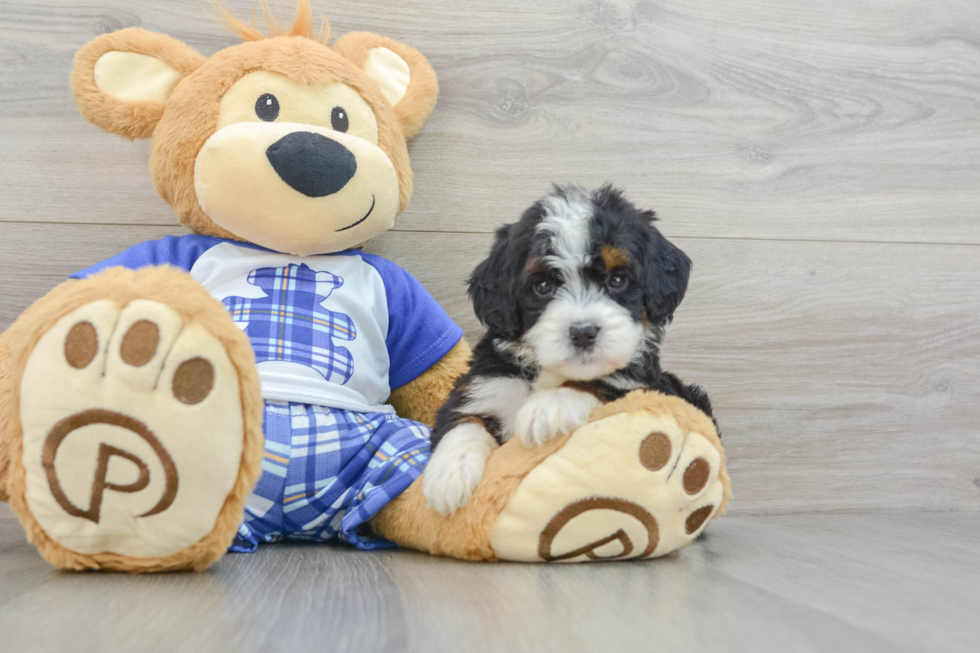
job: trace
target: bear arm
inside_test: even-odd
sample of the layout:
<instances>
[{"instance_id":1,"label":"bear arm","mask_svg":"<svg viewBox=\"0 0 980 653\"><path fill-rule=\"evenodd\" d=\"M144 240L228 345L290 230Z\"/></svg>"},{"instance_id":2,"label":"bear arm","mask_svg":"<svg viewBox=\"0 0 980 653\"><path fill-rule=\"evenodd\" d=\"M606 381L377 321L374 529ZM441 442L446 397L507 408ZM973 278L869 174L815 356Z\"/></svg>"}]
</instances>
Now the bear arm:
<instances>
[{"instance_id":1,"label":"bear arm","mask_svg":"<svg viewBox=\"0 0 980 653\"><path fill-rule=\"evenodd\" d=\"M431 428L434 426L436 413L445 401L453 388L457 378L468 370L472 356L471 348L463 338L438 361L416 379L392 391L388 403L393 406L399 416L425 424Z\"/></svg>"}]
</instances>

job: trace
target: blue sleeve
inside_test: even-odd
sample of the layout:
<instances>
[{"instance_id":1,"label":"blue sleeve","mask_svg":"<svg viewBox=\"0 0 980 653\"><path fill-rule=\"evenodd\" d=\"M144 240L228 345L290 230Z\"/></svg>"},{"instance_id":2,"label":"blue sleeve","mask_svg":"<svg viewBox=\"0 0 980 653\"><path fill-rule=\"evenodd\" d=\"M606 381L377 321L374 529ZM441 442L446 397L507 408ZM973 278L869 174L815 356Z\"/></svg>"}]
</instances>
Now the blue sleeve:
<instances>
[{"instance_id":1,"label":"blue sleeve","mask_svg":"<svg viewBox=\"0 0 980 653\"><path fill-rule=\"evenodd\" d=\"M140 243L112 257L83 270L73 273L70 278L83 279L112 267L122 267L130 269L137 269L150 266L169 265L188 271L202 254L212 247L225 241L212 237L192 235L183 236L167 236L159 240Z\"/></svg>"},{"instance_id":2,"label":"blue sleeve","mask_svg":"<svg viewBox=\"0 0 980 653\"><path fill-rule=\"evenodd\" d=\"M455 324L445 311L420 282L403 269L391 262L378 256L361 253L362 258L377 270L381 277L385 288L388 307L389 321L386 345L390 361L389 384L393 390L414 380L440 360L459 342L463 334L462 328Z\"/></svg>"}]
</instances>

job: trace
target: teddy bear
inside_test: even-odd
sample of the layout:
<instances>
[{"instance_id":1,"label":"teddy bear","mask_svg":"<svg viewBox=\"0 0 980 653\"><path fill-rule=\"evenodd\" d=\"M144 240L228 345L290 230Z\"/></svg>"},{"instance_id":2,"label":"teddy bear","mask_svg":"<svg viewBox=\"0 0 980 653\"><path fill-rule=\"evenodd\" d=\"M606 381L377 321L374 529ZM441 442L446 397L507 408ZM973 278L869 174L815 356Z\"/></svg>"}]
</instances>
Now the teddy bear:
<instances>
[{"instance_id":1,"label":"teddy bear","mask_svg":"<svg viewBox=\"0 0 980 653\"><path fill-rule=\"evenodd\" d=\"M680 398L640 390L595 410L587 425L533 448L512 440L495 451L469 503L448 517L428 508L421 489L434 415L471 359L462 331L417 280L390 260L364 252L361 245L391 228L413 193L407 141L419 131L437 101L437 78L429 62L412 47L370 33L347 33L328 45L329 22L317 34L309 0L300 0L294 25L283 29L270 20L268 36L222 9L221 18L243 41L207 58L169 36L133 27L100 36L79 50L70 77L80 114L102 130L130 139L151 138L150 170L155 187L190 234L142 243L74 275L29 307L0 338L0 490L43 557L57 568L143 572L204 569L228 551L247 552L277 540L342 540L364 550L396 545L467 560L586 561L659 557L691 543L725 508L731 494L724 453L712 419ZM707 470L692 487L684 469Z\"/></svg>"}]
</instances>

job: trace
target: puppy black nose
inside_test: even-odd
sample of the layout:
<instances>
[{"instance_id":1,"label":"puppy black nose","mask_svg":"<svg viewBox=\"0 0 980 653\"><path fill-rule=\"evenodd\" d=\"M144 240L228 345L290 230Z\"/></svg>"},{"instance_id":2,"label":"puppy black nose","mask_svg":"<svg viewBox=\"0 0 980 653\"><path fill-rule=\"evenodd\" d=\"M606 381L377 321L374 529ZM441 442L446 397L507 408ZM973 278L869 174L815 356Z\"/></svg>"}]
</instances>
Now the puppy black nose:
<instances>
[{"instance_id":1,"label":"puppy black nose","mask_svg":"<svg viewBox=\"0 0 980 653\"><path fill-rule=\"evenodd\" d=\"M337 192L342 189L354 175L357 169L356 158L348 149L338 142L322 135L309 132L292 132L271 145L266 153L271 164L282 180L295 190L309 197L323 197Z\"/></svg>"},{"instance_id":2,"label":"puppy black nose","mask_svg":"<svg viewBox=\"0 0 980 653\"><path fill-rule=\"evenodd\" d=\"M575 325L569 328L569 335L574 347L582 349L590 347L594 344L595 340L600 329L598 326L591 324Z\"/></svg>"}]
</instances>

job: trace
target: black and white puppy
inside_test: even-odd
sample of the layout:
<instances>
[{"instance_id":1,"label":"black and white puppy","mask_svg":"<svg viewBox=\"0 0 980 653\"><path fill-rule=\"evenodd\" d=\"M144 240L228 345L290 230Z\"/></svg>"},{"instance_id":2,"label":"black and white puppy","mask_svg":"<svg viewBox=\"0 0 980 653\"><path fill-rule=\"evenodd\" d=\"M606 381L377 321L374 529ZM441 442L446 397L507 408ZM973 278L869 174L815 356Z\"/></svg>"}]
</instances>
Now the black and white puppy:
<instances>
[{"instance_id":1,"label":"black and white puppy","mask_svg":"<svg viewBox=\"0 0 980 653\"><path fill-rule=\"evenodd\" d=\"M529 208L518 222L500 227L489 257L477 266L468 283L476 315L488 330L476 347L470 371L459 378L453 391L438 413L432 439L433 452L422 485L429 506L447 516L466 503L483 475L486 461L495 448L515 435L528 447L539 445L556 435L568 433L585 423L594 408L637 389L651 389L683 397L711 416L709 397L697 386L686 385L660 367L658 352L664 329L685 294L691 267L690 259L654 228L655 213L636 209L617 189L607 186L593 192L576 187L559 188Z\"/></svg>"}]
</instances>

